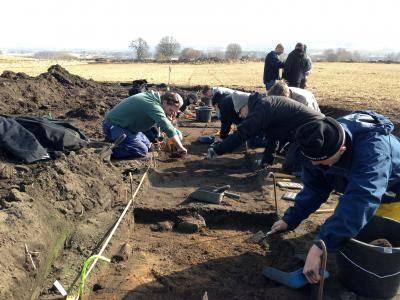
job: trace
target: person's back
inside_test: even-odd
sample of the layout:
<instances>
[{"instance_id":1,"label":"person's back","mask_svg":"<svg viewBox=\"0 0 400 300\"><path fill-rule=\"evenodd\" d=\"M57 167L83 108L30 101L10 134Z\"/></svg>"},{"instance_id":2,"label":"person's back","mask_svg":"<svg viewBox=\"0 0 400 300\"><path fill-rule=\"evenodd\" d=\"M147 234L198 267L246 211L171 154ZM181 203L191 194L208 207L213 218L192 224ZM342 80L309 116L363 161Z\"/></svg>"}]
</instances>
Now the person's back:
<instances>
[{"instance_id":1,"label":"person's back","mask_svg":"<svg viewBox=\"0 0 400 300\"><path fill-rule=\"evenodd\" d=\"M298 43L293 51L289 55L285 63L284 72L284 77L288 82L289 86L294 87L301 87L301 83L305 73L306 65L306 58L304 52L303 45L300 43Z\"/></svg>"},{"instance_id":2,"label":"person's back","mask_svg":"<svg viewBox=\"0 0 400 300\"><path fill-rule=\"evenodd\" d=\"M250 98L248 105L249 113L247 117L238 128L236 132L228 137L225 142L215 146L215 152L219 155L232 151L242 143L261 132L269 139L274 140L282 140L286 139L301 125L314 120L324 118L324 115L293 100L282 96L268 96L262 99L255 97Z\"/></svg>"},{"instance_id":3,"label":"person's back","mask_svg":"<svg viewBox=\"0 0 400 300\"><path fill-rule=\"evenodd\" d=\"M105 119L107 123L127 129L134 133L147 130L161 119L165 120L166 118L165 114L161 106L161 102L159 93L151 91L149 92L141 93L124 99L106 114Z\"/></svg>"},{"instance_id":4,"label":"person's back","mask_svg":"<svg viewBox=\"0 0 400 300\"><path fill-rule=\"evenodd\" d=\"M301 88L293 87L289 87L290 93L290 98L303 104L310 108L314 109L316 111L320 112L320 109L318 104L313 94L309 91Z\"/></svg>"}]
</instances>

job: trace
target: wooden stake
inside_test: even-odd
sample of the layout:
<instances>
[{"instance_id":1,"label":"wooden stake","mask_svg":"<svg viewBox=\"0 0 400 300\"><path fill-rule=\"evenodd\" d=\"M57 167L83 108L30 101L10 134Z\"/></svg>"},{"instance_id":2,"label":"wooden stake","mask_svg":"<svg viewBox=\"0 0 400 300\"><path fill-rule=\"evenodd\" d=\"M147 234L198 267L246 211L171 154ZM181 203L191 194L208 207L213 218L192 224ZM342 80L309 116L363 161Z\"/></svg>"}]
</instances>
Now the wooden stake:
<instances>
[{"instance_id":1,"label":"wooden stake","mask_svg":"<svg viewBox=\"0 0 400 300\"><path fill-rule=\"evenodd\" d=\"M37 270L36 266L34 262L31 254L28 249L27 244L23 244L25 245L25 251L28 256L30 259L32 265L35 271L36 270Z\"/></svg>"}]
</instances>

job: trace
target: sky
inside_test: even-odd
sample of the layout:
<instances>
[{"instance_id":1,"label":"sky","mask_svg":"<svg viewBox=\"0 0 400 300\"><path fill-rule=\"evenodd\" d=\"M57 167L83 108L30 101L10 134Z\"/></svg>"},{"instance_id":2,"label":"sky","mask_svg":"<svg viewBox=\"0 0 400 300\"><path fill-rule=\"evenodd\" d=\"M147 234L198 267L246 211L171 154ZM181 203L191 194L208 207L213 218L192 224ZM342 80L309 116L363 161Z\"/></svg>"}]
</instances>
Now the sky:
<instances>
[{"instance_id":1,"label":"sky","mask_svg":"<svg viewBox=\"0 0 400 300\"><path fill-rule=\"evenodd\" d=\"M310 49L319 49L343 47L354 50L400 50L400 28L398 24L399 0L362 1L358 0L304 0L300 1L290 0L277 1L261 0L233 1L209 0L192 1L188 0L148 0L144 1L130 0L70 0L66 1L48 0L2 0L0 14L1 25L0 36L0 49L11 48L30 48L59 50L78 49L128 50L129 41L139 37L144 38L151 46L155 46L163 35L174 36L183 47L194 47L202 50L213 49L224 49L228 43L239 43L244 50L268 50L279 42L283 43L285 48L292 49L297 41L306 43Z\"/></svg>"}]
</instances>

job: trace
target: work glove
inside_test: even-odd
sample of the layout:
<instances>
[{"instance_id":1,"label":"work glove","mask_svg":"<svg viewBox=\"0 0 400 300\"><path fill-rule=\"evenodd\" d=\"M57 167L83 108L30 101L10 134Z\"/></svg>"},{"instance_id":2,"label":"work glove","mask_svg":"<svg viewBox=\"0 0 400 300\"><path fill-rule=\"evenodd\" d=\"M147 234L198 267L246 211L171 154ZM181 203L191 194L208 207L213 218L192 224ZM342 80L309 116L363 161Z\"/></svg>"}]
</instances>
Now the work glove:
<instances>
[{"instance_id":1,"label":"work glove","mask_svg":"<svg viewBox=\"0 0 400 300\"><path fill-rule=\"evenodd\" d=\"M210 160L214 159L218 157L218 155L212 147L208 149L207 159L211 159Z\"/></svg>"}]
</instances>

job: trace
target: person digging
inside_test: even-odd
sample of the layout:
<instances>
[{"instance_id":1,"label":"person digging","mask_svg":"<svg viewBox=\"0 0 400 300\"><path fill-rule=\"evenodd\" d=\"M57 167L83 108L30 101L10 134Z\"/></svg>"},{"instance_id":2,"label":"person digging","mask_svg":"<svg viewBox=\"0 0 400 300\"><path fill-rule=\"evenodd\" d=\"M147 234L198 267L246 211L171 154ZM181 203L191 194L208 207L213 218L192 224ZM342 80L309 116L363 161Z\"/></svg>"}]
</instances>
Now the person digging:
<instances>
[{"instance_id":1,"label":"person digging","mask_svg":"<svg viewBox=\"0 0 400 300\"><path fill-rule=\"evenodd\" d=\"M400 140L391 133L394 127L393 123L382 115L369 111L358 111L336 120L328 117L307 123L297 129L294 139L299 143L302 154L308 159L303 162L302 176L304 187L296 197L294 206L287 209L282 219L273 224L271 231L276 233L294 229L305 219L314 212L326 201L333 190L342 193L337 206L332 216L328 218L320 228L316 240L323 240L329 252L334 251L351 238L355 237L374 215L383 216L400 221ZM320 279L319 270L321 262L322 251L315 243L309 250L303 271L309 283L317 283Z\"/></svg>"},{"instance_id":2,"label":"person digging","mask_svg":"<svg viewBox=\"0 0 400 300\"><path fill-rule=\"evenodd\" d=\"M225 140L208 149L208 158L213 159L226 153L232 152L243 143L251 138L258 136L265 136L268 142L263 155L262 162L263 165L273 165L279 139L280 140L287 140L297 128L306 123L325 118L324 115L288 98L280 96L268 96L264 98L257 93L256 96L248 98L248 102L244 100L235 105L240 117L244 119L235 132L227 137Z\"/></svg>"},{"instance_id":3,"label":"person digging","mask_svg":"<svg viewBox=\"0 0 400 300\"><path fill-rule=\"evenodd\" d=\"M143 132L149 131L155 125L159 126L169 139L176 146L178 154L186 154L187 150L182 144L178 131L174 127L171 121L175 120L179 109L183 103L182 98L177 93L165 92L161 96L159 92L150 91L134 95L123 100L107 113L103 125L103 130L107 141L113 142L124 133L127 136L124 141L113 149L112 158L136 158L145 157L151 148L151 143L149 139Z\"/></svg>"}]
</instances>

